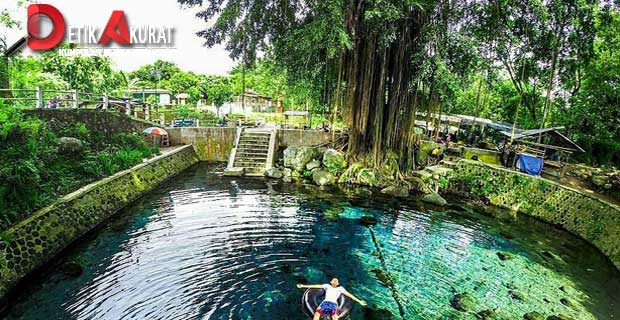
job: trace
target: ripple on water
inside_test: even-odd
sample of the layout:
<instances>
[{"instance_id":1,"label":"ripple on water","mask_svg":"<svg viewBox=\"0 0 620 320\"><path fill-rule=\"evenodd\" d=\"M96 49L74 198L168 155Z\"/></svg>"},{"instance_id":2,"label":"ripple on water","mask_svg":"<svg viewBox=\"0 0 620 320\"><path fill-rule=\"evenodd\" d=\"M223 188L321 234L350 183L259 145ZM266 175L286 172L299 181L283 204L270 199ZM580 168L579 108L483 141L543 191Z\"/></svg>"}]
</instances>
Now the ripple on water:
<instances>
[{"instance_id":1,"label":"ripple on water","mask_svg":"<svg viewBox=\"0 0 620 320\"><path fill-rule=\"evenodd\" d=\"M213 174L209 165L201 164L193 167L163 187L138 201L96 233L86 238L62 259L80 261L86 268L78 278L67 278L53 267L22 292L7 316L11 319L300 319L300 291L294 287L297 282L326 282L328 277L339 276L345 287L370 303L374 308L387 310L399 319L401 305L406 319L470 319L478 311L492 308L500 319L519 319L524 313L536 310L545 315L564 313L576 319L609 319L620 314L617 293L620 289L618 272L595 250L578 239L528 218L499 221L481 214L456 211L436 212L382 198L350 199L336 192L248 179L221 179ZM455 293L469 292L477 301L473 312L463 313L451 308L450 301ZM374 215L380 222L371 231L357 222L363 215ZM356 306L353 319L363 319L361 308ZM500 260L497 252L503 252L509 259ZM384 284L386 274L393 287Z\"/></svg>"}]
</instances>

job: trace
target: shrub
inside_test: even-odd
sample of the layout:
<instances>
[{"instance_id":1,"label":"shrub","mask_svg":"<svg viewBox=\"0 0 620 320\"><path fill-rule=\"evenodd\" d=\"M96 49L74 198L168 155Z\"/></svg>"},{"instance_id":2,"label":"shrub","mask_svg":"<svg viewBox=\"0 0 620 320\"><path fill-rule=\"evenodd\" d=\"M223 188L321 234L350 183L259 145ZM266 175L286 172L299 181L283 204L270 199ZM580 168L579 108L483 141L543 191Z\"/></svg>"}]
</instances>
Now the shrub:
<instances>
[{"instance_id":1,"label":"shrub","mask_svg":"<svg viewBox=\"0 0 620 320\"><path fill-rule=\"evenodd\" d=\"M16 222L25 218L36 210L48 205L59 197L93 181L131 167L159 152L158 148L150 147L141 135L124 133L112 135L107 142L103 134L91 132L83 123L73 124L52 130L45 121L35 118L27 118L18 110L0 101L0 233ZM86 147L80 153L65 155L58 152L58 139L65 136L81 139Z\"/></svg>"}]
</instances>

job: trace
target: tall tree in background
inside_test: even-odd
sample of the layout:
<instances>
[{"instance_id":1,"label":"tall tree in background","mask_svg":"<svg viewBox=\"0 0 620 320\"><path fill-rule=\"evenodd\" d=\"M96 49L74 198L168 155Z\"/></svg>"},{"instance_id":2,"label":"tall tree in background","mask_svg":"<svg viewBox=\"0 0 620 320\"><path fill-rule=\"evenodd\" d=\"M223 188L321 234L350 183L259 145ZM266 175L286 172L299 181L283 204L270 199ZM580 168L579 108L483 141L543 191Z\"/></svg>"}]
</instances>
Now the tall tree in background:
<instances>
[{"instance_id":1,"label":"tall tree in background","mask_svg":"<svg viewBox=\"0 0 620 320\"><path fill-rule=\"evenodd\" d=\"M201 77L200 84L200 89L203 95L203 96L207 97L208 101L215 105L219 113L220 108L226 103L232 101L233 92L233 88L232 81L229 77L219 76L215 76L205 76Z\"/></svg>"},{"instance_id":2,"label":"tall tree in background","mask_svg":"<svg viewBox=\"0 0 620 320\"><path fill-rule=\"evenodd\" d=\"M480 41L480 50L489 54L489 59L500 64L513 84L528 115L527 122L520 125L527 127L539 127L544 125L551 107L553 95L561 81L562 89L575 93L579 90L581 71L593 54L593 43L595 35L594 23L599 2L595 0L553 0L545 1L523 0L484 0L474 2L469 9L470 13L466 18L467 27L472 36ZM541 103L541 91L545 96ZM516 117L519 110L515 110Z\"/></svg>"},{"instance_id":3,"label":"tall tree in background","mask_svg":"<svg viewBox=\"0 0 620 320\"><path fill-rule=\"evenodd\" d=\"M5 35L0 35L0 88L9 88L9 57L5 53L9 46L8 40ZM0 13L0 27L9 29L20 28L19 24L9 13L8 9L3 9ZM11 94L8 92L0 92L0 96ZM20 0L18 2L18 6L22 6L22 1Z\"/></svg>"},{"instance_id":4,"label":"tall tree in background","mask_svg":"<svg viewBox=\"0 0 620 320\"><path fill-rule=\"evenodd\" d=\"M310 2L274 0L228 1L177 0L183 5L203 7L197 15L206 21L214 18L216 22L197 34L205 39L209 47L223 42L233 58L253 59L260 50L273 52L278 62L288 67L294 78L311 79L313 83L323 86L325 100L342 101L342 111L345 124L350 130L349 151L354 157L372 154L377 166L385 150L396 150L404 164L413 156L413 119L410 115L412 106L412 81L417 78L419 61L413 58L440 51L427 43L432 38L424 35L431 16L441 16L448 9L439 5L441 1L425 0L416 1L408 0L354 0L350 1L332 0Z\"/></svg>"}]
</instances>

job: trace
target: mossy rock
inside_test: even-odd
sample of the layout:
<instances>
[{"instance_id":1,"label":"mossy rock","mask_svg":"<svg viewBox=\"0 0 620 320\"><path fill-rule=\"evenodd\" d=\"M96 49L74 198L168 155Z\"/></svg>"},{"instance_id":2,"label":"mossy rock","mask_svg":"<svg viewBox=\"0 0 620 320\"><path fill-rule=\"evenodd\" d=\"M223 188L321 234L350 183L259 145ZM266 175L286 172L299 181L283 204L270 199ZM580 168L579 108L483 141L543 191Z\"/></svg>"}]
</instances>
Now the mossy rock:
<instances>
[{"instance_id":1,"label":"mossy rock","mask_svg":"<svg viewBox=\"0 0 620 320\"><path fill-rule=\"evenodd\" d=\"M476 314L477 318L485 320L488 319L492 319L496 317L496 313L494 310L488 309L487 310L483 310L481 311Z\"/></svg>"},{"instance_id":2,"label":"mossy rock","mask_svg":"<svg viewBox=\"0 0 620 320\"><path fill-rule=\"evenodd\" d=\"M477 303L475 297L469 293L459 293L454 296L450 302L451 306L457 310L464 312L473 312L476 308Z\"/></svg>"},{"instance_id":3,"label":"mossy rock","mask_svg":"<svg viewBox=\"0 0 620 320\"><path fill-rule=\"evenodd\" d=\"M574 302L568 298L561 298L559 302L566 306L571 308L575 306Z\"/></svg>"},{"instance_id":4,"label":"mossy rock","mask_svg":"<svg viewBox=\"0 0 620 320\"><path fill-rule=\"evenodd\" d=\"M424 196L421 200L424 202L440 206L445 206L448 204L446 200L438 194L436 193L432 193Z\"/></svg>"},{"instance_id":5,"label":"mossy rock","mask_svg":"<svg viewBox=\"0 0 620 320\"><path fill-rule=\"evenodd\" d=\"M386 187L381 190L381 193L397 197L405 198L409 196L409 191L408 187L401 185L391 185Z\"/></svg>"},{"instance_id":6,"label":"mossy rock","mask_svg":"<svg viewBox=\"0 0 620 320\"><path fill-rule=\"evenodd\" d=\"M379 222L378 221L375 217L371 216L362 216L359 221L359 224L363 226L370 227L375 225Z\"/></svg>"},{"instance_id":7,"label":"mossy rock","mask_svg":"<svg viewBox=\"0 0 620 320\"><path fill-rule=\"evenodd\" d=\"M376 185L377 184L377 180L375 172L371 169L367 168L364 168L359 171L356 178L356 183L362 185L371 186L371 187Z\"/></svg>"},{"instance_id":8,"label":"mossy rock","mask_svg":"<svg viewBox=\"0 0 620 320\"><path fill-rule=\"evenodd\" d=\"M317 160L314 160L306 164L306 170L312 171L313 170L321 167L321 162Z\"/></svg>"},{"instance_id":9,"label":"mossy rock","mask_svg":"<svg viewBox=\"0 0 620 320\"><path fill-rule=\"evenodd\" d=\"M85 142L79 139L71 137L61 137L58 141L58 151L62 154L68 155L71 154L76 154L81 152L85 147Z\"/></svg>"},{"instance_id":10,"label":"mossy rock","mask_svg":"<svg viewBox=\"0 0 620 320\"><path fill-rule=\"evenodd\" d=\"M525 295L519 291L515 290L510 290L509 293L511 297L513 300L524 301L526 300Z\"/></svg>"},{"instance_id":11,"label":"mossy rock","mask_svg":"<svg viewBox=\"0 0 620 320\"><path fill-rule=\"evenodd\" d=\"M333 174L328 171L319 169L315 170L311 172L312 179L315 184L319 186L327 186L332 185L336 182L336 178Z\"/></svg>"},{"instance_id":12,"label":"mossy rock","mask_svg":"<svg viewBox=\"0 0 620 320\"><path fill-rule=\"evenodd\" d=\"M548 317L547 316L547 320L572 320L574 319L566 315L562 314L557 314L559 315L552 315Z\"/></svg>"},{"instance_id":13,"label":"mossy rock","mask_svg":"<svg viewBox=\"0 0 620 320\"><path fill-rule=\"evenodd\" d=\"M62 272L67 276L72 277L79 277L83 272L83 268L81 264L75 261L69 261L64 263L63 263L61 267Z\"/></svg>"},{"instance_id":14,"label":"mossy rock","mask_svg":"<svg viewBox=\"0 0 620 320\"><path fill-rule=\"evenodd\" d=\"M273 167L266 170L265 171L264 175L269 178L277 179L281 179L284 175L282 172L282 171L278 168Z\"/></svg>"},{"instance_id":15,"label":"mossy rock","mask_svg":"<svg viewBox=\"0 0 620 320\"><path fill-rule=\"evenodd\" d=\"M512 259L514 257L511 254L502 252L496 252L496 254L501 261L504 261Z\"/></svg>"},{"instance_id":16,"label":"mossy rock","mask_svg":"<svg viewBox=\"0 0 620 320\"><path fill-rule=\"evenodd\" d=\"M329 172L335 175L339 175L344 172L348 165L348 163L345 158L344 154L334 149L327 149L323 155L322 163Z\"/></svg>"},{"instance_id":17,"label":"mossy rock","mask_svg":"<svg viewBox=\"0 0 620 320\"><path fill-rule=\"evenodd\" d=\"M343 211L342 208L330 208L326 210L324 214L324 217L326 221L334 222L339 220L341 215Z\"/></svg>"},{"instance_id":18,"label":"mossy rock","mask_svg":"<svg viewBox=\"0 0 620 320\"><path fill-rule=\"evenodd\" d=\"M415 163L419 166L426 166L428 162L428 158L429 154L426 152L422 150L417 150L415 153Z\"/></svg>"},{"instance_id":19,"label":"mossy rock","mask_svg":"<svg viewBox=\"0 0 620 320\"><path fill-rule=\"evenodd\" d=\"M319 154L318 149L313 147L287 147L284 152L284 166L292 169L296 171L301 172L305 170L307 164L316 158Z\"/></svg>"}]
</instances>

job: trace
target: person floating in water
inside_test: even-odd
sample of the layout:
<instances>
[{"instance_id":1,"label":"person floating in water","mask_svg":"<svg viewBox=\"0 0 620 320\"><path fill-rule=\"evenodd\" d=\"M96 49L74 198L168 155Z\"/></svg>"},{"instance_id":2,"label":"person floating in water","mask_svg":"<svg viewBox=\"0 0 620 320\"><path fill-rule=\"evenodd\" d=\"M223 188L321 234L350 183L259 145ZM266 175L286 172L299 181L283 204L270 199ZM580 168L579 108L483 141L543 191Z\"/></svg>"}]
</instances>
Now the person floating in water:
<instances>
[{"instance_id":1,"label":"person floating in water","mask_svg":"<svg viewBox=\"0 0 620 320\"><path fill-rule=\"evenodd\" d=\"M339 284L339 280L336 278L332 278L329 284L317 285L306 285L298 284L297 288L316 289L325 289L325 298L315 311L313 320L319 320L322 314L329 314L332 318L332 320L338 320L338 300L342 294L363 306L366 306L366 302L359 299L345 289Z\"/></svg>"}]
</instances>

